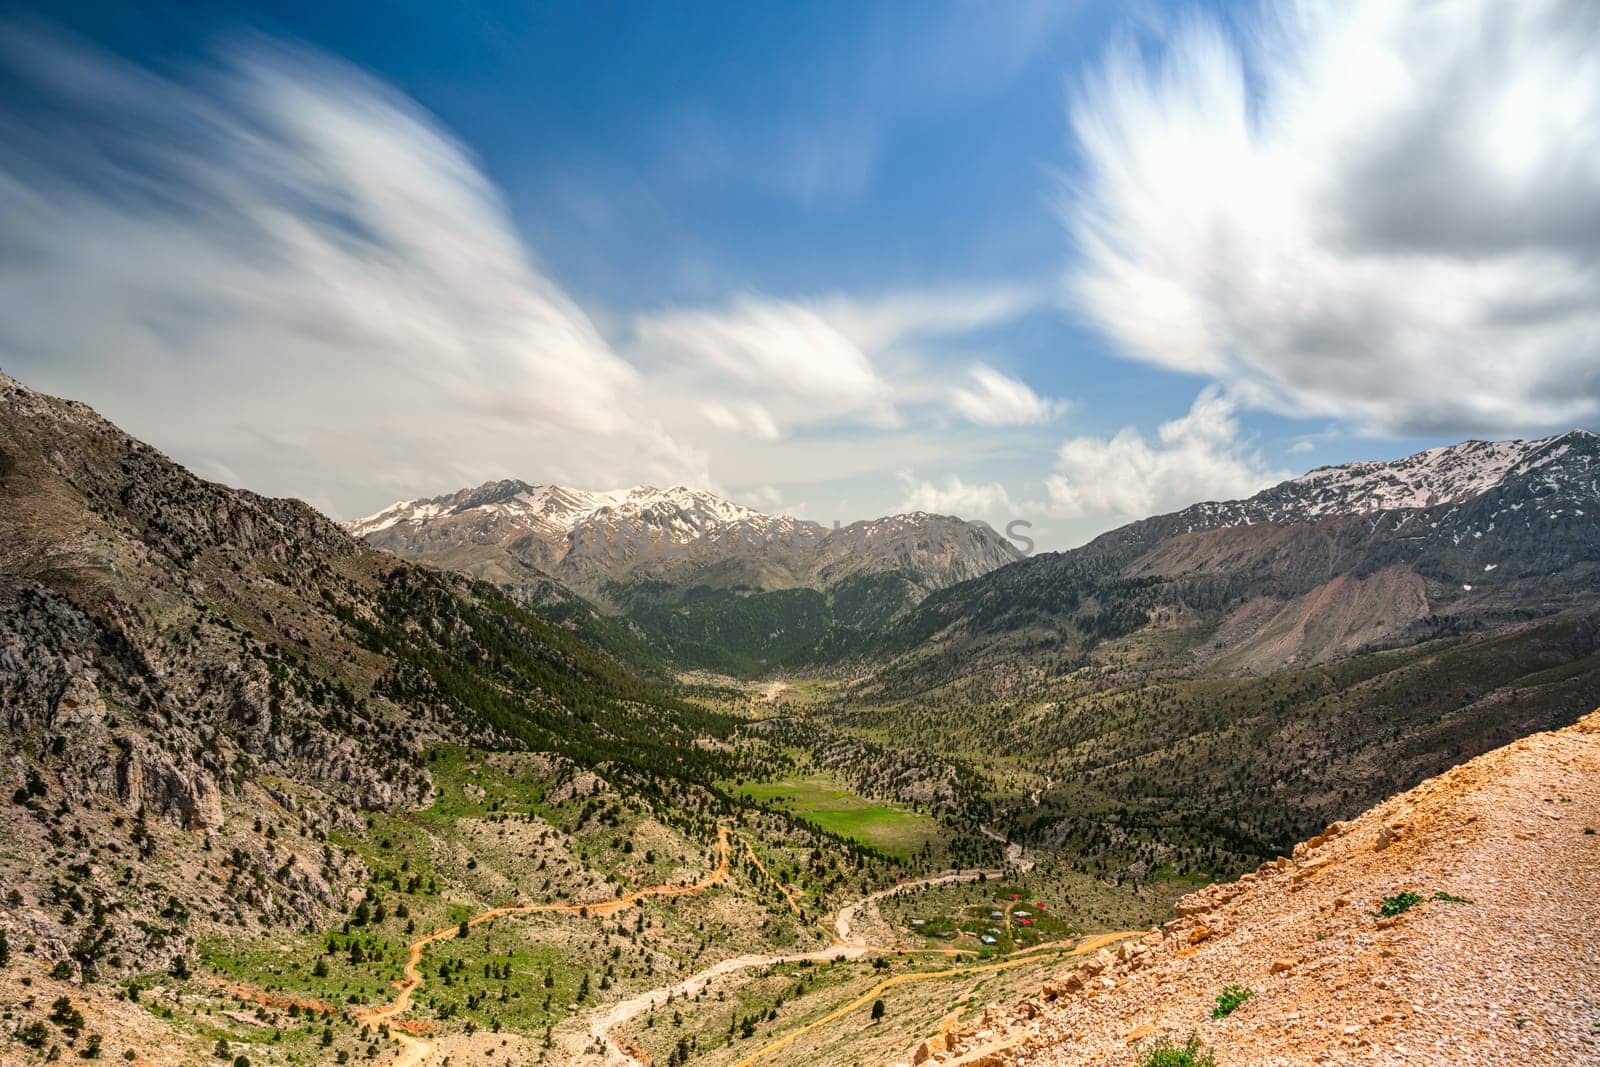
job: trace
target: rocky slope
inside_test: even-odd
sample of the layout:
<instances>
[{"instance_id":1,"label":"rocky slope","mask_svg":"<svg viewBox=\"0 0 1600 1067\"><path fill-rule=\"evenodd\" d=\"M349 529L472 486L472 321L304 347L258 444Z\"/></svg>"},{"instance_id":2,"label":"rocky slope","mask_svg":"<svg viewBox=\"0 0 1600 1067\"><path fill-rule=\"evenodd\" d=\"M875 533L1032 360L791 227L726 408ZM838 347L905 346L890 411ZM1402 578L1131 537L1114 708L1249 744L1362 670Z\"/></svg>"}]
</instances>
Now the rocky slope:
<instances>
[{"instance_id":1,"label":"rocky slope","mask_svg":"<svg viewBox=\"0 0 1600 1067\"><path fill-rule=\"evenodd\" d=\"M431 742L469 738L478 746L559 750L585 765L616 758L642 775L713 773L680 757L711 720L569 632L585 623L557 602L553 622L465 579L397 563L298 501L268 499L203 481L79 404L43 396L0 374L0 699L0 882L15 899L5 915L72 973L121 972L182 957L206 929L318 922L341 905L341 886L359 874L359 862L325 845L329 832L357 825L363 811L404 809L427 803L433 788L421 750ZM206 851L230 856L225 876L197 877ZM275 838L263 812L299 831L289 841Z\"/></svg>"},{"instance_id":2,"label":"rocky slope","mask_svg":"<svg viewBox=\"0 0 1600 1067\"><path fill-rule=\"evenodd\" d=\"M1466 763L1325 832L1234 883L1213 885L1179 902L1176 919L1063 975L1024 1004L996 1008L919 1046L909 1062L975 1065L1136 1065L1163 1039L1182 1046L1193 1037L1223 1065L1377 1064L1546 1065L1600 1062L1600 860L1600 711L1566 729L1530 736ZM1232 985L1250 992L1233 1012L1215 1019L1219 995Z\"/></svg>"}]
</instances>

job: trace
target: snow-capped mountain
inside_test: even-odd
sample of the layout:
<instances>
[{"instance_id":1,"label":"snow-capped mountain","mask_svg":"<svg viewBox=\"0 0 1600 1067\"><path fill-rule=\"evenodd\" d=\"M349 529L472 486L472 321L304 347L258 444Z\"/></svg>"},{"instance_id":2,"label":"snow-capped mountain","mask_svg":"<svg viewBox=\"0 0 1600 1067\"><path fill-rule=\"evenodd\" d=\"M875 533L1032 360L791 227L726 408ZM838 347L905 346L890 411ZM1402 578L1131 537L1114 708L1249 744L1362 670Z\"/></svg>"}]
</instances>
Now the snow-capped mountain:
<instances>
[{"instance_id":1,"label":"snow-capped mountain","mask_svg":"<svg viewBox=\"0 0 1600 1067\"><path fill-rule=\"evenodd\" d=\"M1129 524L1069 552L1045 554L930 598L898 625L906 632L954 631L994 643L1005 633L1127 634L1147 626L1179 628L1194 657L1252 670L1330 659L1359 649L1484 629L1566 612L1600 611L1600 435L1576 430L1539 440L1463 443L1381 463L1363 462L1315 470L1242 500L1203 503Z\"/></svg>"},{"instance_id":2,"label":"snow-capped mountain","mask_svg":"<svg viewBox=\"0 0 1600 1067\"><path fill-rule=\"evenodd\" d=\"M786 516L770 516L705 491L679 486L662 489L646 485L610 491L592 491L555 485L536 485L517 480L501 480L437 497L397 502L377 513L346 524L351 534L373 541L394 528L416 528L465 517L481 530L508 528L537 531L562 540L587 521L639 520L661 528L680 528L682 534L697 535L708 520L723 525L746 523L765 527L775 522L792 524L794 520Z\"/></svg>"},{"instance_id":3,"label":"snow-capped mountain","mask_svg":"<svg viewBox=\"0 0 1600 1067\"><path fill-rule=\"evenodd\" d=\"M544 571L585 592L604 597L608 584L625 579L664 580L679 586L697 582L762 589L827 586L853 575L899 573L921 593L977 576L1021 558L1018 550L988 527L953 517L916 513L827 527L779 514L768 514L706 491L680 485L596 491L504 479L436 497L399 502L375 514L346 524L351 533L398 555L458 569L493 580L517 584L521 566Z\"/></svg>"},{"instance_id":4,"label":"snow-capped mountain","mask_svg":"<svg viewBox=\"0 0 1600 1067\"><path fill-rule=\"evenodd\" d=\"M1575 430L1556 436L1535 440L1471 441L1421 452L1394 461L1362 462L1318 468L1240 501L1199 503L1179 513L1193 529L1261 522L1304 522L1333 516L1431 508L1470 501L1508 480L1544 471L1557 482L1594 481L1597 435L1585 430Z\"/></svg>"}]
</instances>

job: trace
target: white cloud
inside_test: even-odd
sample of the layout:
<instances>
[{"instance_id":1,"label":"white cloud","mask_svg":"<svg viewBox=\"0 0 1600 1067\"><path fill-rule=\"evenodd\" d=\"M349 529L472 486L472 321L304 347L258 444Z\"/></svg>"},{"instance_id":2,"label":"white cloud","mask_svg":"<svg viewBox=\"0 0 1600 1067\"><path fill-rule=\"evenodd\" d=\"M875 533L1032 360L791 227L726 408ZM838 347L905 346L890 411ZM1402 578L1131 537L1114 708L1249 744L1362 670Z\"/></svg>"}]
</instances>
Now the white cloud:
<instances>
[{"instance_id":1,"label":"white cloud","mask_svg":"<svg viewBox=\"0 0 1600 1067\"><path fill-rule=\"evenodd\" d=\"M761 404L754 402L725 404L714 401L706 401L701 406L701 412L707 422L721 430L745 434L758 440L773 441L780 439L782 435L776 420Z\"/></svg>"},{"instance_id":2,"label":"white cloud","mask_svg":"<svg viewBox=\"0 0 1600 1067\"><path fill-rule=\"evenodd\" d=\"M1288 471L1270 469L1260 453L1241 440L1234 402L1213 386L1199 393L1188 414L1160 425L1154 443L1130 426L1109 438L1079 437L1066 441L1058 452L1055 472L1046 481L1049 513L1064 518L1134 519L1173 511L1198 501L1242 498L1289 477Z\"/></svg>"},{"instance_id":3,"label":"white cloud","mask_svg":"<svg viewBox=\"0 0 1600 1067\"><path fill-rule=\"evenodd\" d=\"M790 301L748 295L708 308L673 308L635 320L627 349L615 350L589 315L543 272L475 158L430 116L387 84L321 54L256 38L224 48L216 61L161 75L80 44L0 27L0 59L24 89L0 103L0 365L32 386L82 399L198 470L265 492L297 495L351 516L393 501L507 475L598 487L637 482L716 486L712 472L734 484L841 477L934 463L964 451L935 413L951 405L941 370L953 357L922 345L970 335L1039 306L1047 296L1037 286L979 285ZM1017 393L985 395L975 379L973 393L994 407L1029 402Z\"/></svg>"},{"instance_id":4,"label":"white cloud","mask_svg":"<svg viewBox=\"0 0 1600 1067\"><path fill-rule=\"evenodd\" d=\"M671 308L638 318L632 351L640 363L651 368L653 389L662 407L673 410L690 407L716 428L761 440L776 440L795 427L843 423L887 429L903 426L905 406L961 402L929 384L934 376L910 347L933 339L965 335L1014 318L1039 304L1039 290L1019 287L975 287L887 294L869 299L832 296L804 302L745 295L719 308ZM990 420L1037 421L1051 406L1022 384L981 365L973 370L973 388L965 391L967 408Z\"/></svg>"},{"instance_id":5,"label":"white cloud","mask_svg":"<svg viewBox=\"0 0 1600 1067\"><path fill-rule=\"evenodd\" d=\"M1038 306L1046 295L1036 286L996 285L990 286L952 287L893 293L870 299L835 296L817 302L819 312L862 348L880 352L909 339L964 335L1017 317Z\"/></svg>"},{"instance_id":6,"label":"white cloud","mask_svg":"<svg viewBox=\"0 0 1600 1067\"><path fill-rule=\"evenodd\" d=\"M853 415L873 424L894 425L898 421L888 384L857 345L813 309L796 304L743 296L723 311L673 310L646 317L637 324L639 342L647 348L668 353L687 373L704 380L707 391L741 390L787 402L789 418L811 420Z\"/></svg>"},{"instance_id":7,"label":"white cloud","mask_svg":"<svg viewBox=\"0 0 1600 1067\"><path fill-rule=\"evenodd\" d=\"M903 513L920 511L971 518L975 516L997 516L1009 511L1011 504L1007 490L999 483L984 483L968 484L955 474L947 475L942 482L919 480L911 473L902 471L899 476L906 493L895 511Z\"/></svg>"},{"instance_id":8,"label":"white cloud","mask_svg":"<svg viewBox=\"0 0 1600 1067\"><path fill-rule=\"evenodd\" d=\"M1269 12L1241 31L1242 49L1211 21L1190 20L1165 37L1160 64L1147 64L1133 42L1117 49L1075 102L1071 121L1083 155L1082 179L1067 191L1066 220L1083 260L1068 281L1077 304L1133 358L1216 378L1253 406L1343 419L1365 430L1389 433L1495 433L1567 426L1600 414L1600 7L1587 0L1459 0L1304 0Z\"/></svg>"},{"instance_id":9,"label":"white cloud","mask_svg":"<svg viewBox=\"0 0 1600 1067\"><path fill-rule=\"evenodd\" d=\"M980 363L968 369L969 386L952 388L949 401L956 412L971 422L988 426L1008 426L1044 422L1058 414L1063 407L1059 402L1039 397L1027 384Z\"/></svg>"},{"instance_id":10,"label":"white cloud","mask_svg":"<svg viewBox=\"0 0 1600 1067\"><path fill-rule=\"evenodd\" d=\"M785 506L782 493L776 488L770 485L759 485L740 490L733 494L735 500L747 506L755 508L769 514L783 513Z\"/></svg>"},{"instance_id":11,"label":"white cloud","mask_svg":"<svg viewBox=\"0 0 1600 1067\"><path fill-rule=\"evenodd\" d=\"M53 110L40 126L19 106L0 106L0 241L8 250L0 303L5 361L24 381L90 401L188 462L231 473L254 488L340 502L351 513L409 494L508 473L607 484L622 470L668 480L707 481L705 457L661 431L633 367L611 350L581 309L538 271L473 158L421 111L381 82L315 54L257 43L228 51L216 67L171 80L61 41L14 33L0 38L0 50Z\"/></svg>"}]
</instances>

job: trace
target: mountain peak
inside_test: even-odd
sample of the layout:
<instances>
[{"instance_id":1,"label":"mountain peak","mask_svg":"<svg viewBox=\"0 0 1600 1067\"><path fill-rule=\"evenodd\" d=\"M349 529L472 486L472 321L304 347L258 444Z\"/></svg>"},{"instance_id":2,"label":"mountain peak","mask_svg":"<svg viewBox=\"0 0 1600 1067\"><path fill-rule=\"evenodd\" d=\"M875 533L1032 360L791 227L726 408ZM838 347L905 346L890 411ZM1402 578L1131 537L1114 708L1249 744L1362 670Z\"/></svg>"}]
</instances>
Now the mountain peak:
<instances>
[{"instance_id":1,"label":"mountain peak","mask_svg":"<svg viewBox=\"0 0 1600 1067\"><path fill-rule=\"evenodd\" d=\"M1364 461L1320 467L1242 500L1198 503L1179 513L1191 529L1250 524L1307 522L1336 516L1423 509L1466 503L1514 479L1542 470L1554 476L1569 466L1581 476L1590 471L1598 438L1590 431L1577 429L1545 438L1495 441L1469 440L1386 461Z\"/></svg>"}]
</instances>

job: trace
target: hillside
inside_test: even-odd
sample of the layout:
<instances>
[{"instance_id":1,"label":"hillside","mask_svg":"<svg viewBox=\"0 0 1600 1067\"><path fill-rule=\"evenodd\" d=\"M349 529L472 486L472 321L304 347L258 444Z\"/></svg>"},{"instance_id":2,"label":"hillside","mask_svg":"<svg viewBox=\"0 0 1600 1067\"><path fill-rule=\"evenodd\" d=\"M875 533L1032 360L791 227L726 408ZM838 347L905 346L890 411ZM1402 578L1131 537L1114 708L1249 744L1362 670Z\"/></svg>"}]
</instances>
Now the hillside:
<instances>
[{"instance_id":1,"label":"hillside","mask_svg":"<svg viewBox=\"0 0 1600 1067\"><path fill-rule=\"evenodd\" d=\"M279 1067L472 1055L585 1062L594 1017L705 968L732 975L733 1000L657 1021L638 1040L733 1049L774 1008L758 967L723 961L823 954L829 914L899 878L999 856L1006 846L977 833L952 789L938 794L938 814L839 790L863 817L839 826L774 802L735 800L733 786L801 774L810 758L740 733L752 700L731 686L682 687L654 675L623 633L559 586L517 599L463 575L404 563L357 540L309 507L205 482L82 406L0 380L0 805L0 1063L106 1059L146 1067L240 1060ZM875 970L850 958L828 966L826 987L871 981ZM1113 892L1095 901L1115 913L1152 914L1153 905ZM949 768L924 759L914 769L928 780L948 780ZM901 756L874 750L892 768Z\"/></svg>"},{"instance_id":2,"label":"hillside","mask_svg":"<svg viewBox=\"0 0 1600 1067\"><path fill-rule=\"evenodd\" d=\"M785 515L768 515L699 489L642 487L600 492L507 479L428 499L402 501L346 527L353 535L405 558L449 568L495 583L517 598L544 595L552 580L622 614L618 626L645 638L678 664L747 674L841 658L859 651L869 634L887 626L933 591L989 572L1021 558L1017 548L982 524L920 512L827 527Z\"/></svg>"},{"instance_id":3,"label":"hillside","mask_svg":"<svg viewBox=\"0 0 1600 1067\"><path fill-rule=\"evenodd\" d=\"M1060 976L1022 1004L993 1008L915 1050L910 1063L1055 1066L1139 1064L1163 1038L1182 1047L1194 1036L1222 1064L1576 1064L1600 1061L1600 902L1594 892L1600 868L1600 711L1564 730L1531 736L1473 760L1326 831L1235 883L1214 885L1177 903L1177 918ZM1251 992L1229 1015L1214 1018L1222 990L1236 985Z\"/></svg>"},{"instance_id":4,"label":"hillside","mask_svg":"<svg viewBox=\"0 0 1600 1067\"><path fill-rule=\"evenodd\" d=\"M268 499L202 481L76 403L45 397L0 376L0 488L8 505L0 516L0 730L6 741L0 784L15 803L0 828L0 877L26 900L51 905L35 927L76 970L117 972L182 957L204 928L173 926L170 914L205 914L238 929L327 920L358 866L348 855L275 845L261 827L262 808L286 811L310 834L359 825L365 813L401 812L427 806L437 796L428 749L462 741L502 751L542 748L586 767L617 760L613 774L636 777L639 790L660 791L662 780L711 782L739 765L730 757L694 748L693 738L729 729L726 720L680 698L620 659L482 584L398 562L367 547L298 501ZM167 848L180 861L224 844L235 852L226 885L84 878L84 867ZM70 928L79 911L96 916L89 927ZM54 904L72 898L66 917Z\"/></svg>"},{"instance_id":5,"label":"hillside","mask_svg":"<svg viewBox=\"0 0 1600 1067\"><path fill-rule=\"evenodd\" d=\"M902 656L903 670L886 674L886 687L906 691L897 673L926 684L1043 654L1080 664L1109 642L1143 633L1147 652L1165 645L1158 667L1257 672L1325 662L1359 651L1411 643L1443 634L1485 630L1594 603L1600 598L1600 436L1579 430L1535 441L1470 442L1385 463L1363 463L1320 469L1240 501L1207 503L1129 524L1068 552L1043 554L930 596L883 638L886 650Z\"/></svg>"},{"instance_id":6,"label":"hillside","mask_svg":"<svg viewBox=\"0 0 1600 1067\"><path fill-rule=\"evenodd\" d=\"M1208 655L1205 610L1193 603L1151 611L1143 627L1098 630L1083 656L1037 641L997 671L979 657L894 698L897 672L942 664L939 640L860 679L746 683L704 674L671 681L667 658L689 646L757 671L766 657L834 655L876 665L874 638L910 616L878 614L912 583L901 570L845 575L826 588L750 590L642 578L627 588L627 618L606 613L534 567L512 582L404 562L357 539L307 506L207 483L81 406L0 380L0 735L0 1014L0 1056L25 1064L101 1054L139 1065L198 1064L235 1055L272 1067L499 1057L514 1062L806 1063L820 1040L831 1063L895 1053L961 1000L1037 987L1061 961L1158 919L1192 886L1270 858L1306 832L1499 744L1566 722L1600 690L1600 629L1578 583L1586 549L1551 536L1525 555L1572 586L1470 626L1438 625L1413 640L1254 676ZM904 1015L862 1034L834 1025L889 990L917 991ZM1294 530L1366 519L1335 514L1297 525L1257 524L1208 532ZM1470 510L1517 485L1502 473L1492 488L1439 506ZM1156 576L1117 576L1119 596L1165 588ZM811 634L791 626L821 596L829 605ZM1024 562L949 589L952 594L1027 568ZM1566 484L1542 467L1540 486Z\"/></svg>"}]
</instances>

